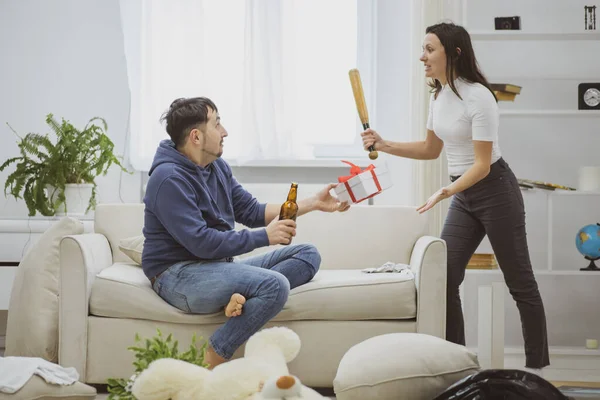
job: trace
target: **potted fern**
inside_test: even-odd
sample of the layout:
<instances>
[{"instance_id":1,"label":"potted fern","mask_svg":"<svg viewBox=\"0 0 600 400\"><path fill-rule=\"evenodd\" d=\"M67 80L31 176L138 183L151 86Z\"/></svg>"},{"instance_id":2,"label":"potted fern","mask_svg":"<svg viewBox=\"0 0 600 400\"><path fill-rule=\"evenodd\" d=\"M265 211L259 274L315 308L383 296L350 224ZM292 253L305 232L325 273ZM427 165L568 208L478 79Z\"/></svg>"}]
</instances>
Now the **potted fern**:
<instances>
[{"instance_id":1,"label":"potted fern","mask_svg":"<svg viewBox=\"0 0 600 400\"><path fill-rule=\"evenodd\" d=\"M96 206L96 177L107 173L112 164L116 164L123 172L128 172L113 152L114 144L106 134L107 126L106 121L99 117L92 118L82 130L77 129L68 121L63 118L59 124L52 114L48 114L45 121L55 135L54 143L48 134L29 133L22 137L7 124L19 139L18 144L20 156L7 159L0 167L1 172L15 162L17 167L6 179L4 190L5 196L11 195L16 199L24 199L31 217L38 212L43 216L66 215L82 216ZM94 124L97 120L100 124Z\"/></svg>"},{"instance_id":2,"label":"potted fern","mask_svg":"<svg viewBox=\"0 0 600 400\"><path fill-rule=\"evenodd\" d=\"M170 334L165 338L160 330L161 329L157 329L157 335L151 339L147 339L143 340L137 333L134 341L138 344L127 349L135 353L135 360L133 364L135 368L135 373L128 379L123 379L109 378L107 388L109 393L108 400L138 400L131 392L135 380L153 361L164 358L171 358L183 361L206 368L210 367L204 361L206 350L208 344L205 340L202 345L197 345L197 340L203 340L201 337L197 338L195 333L192 337L191 343L187 351L181 353L178 348L179 342Z\"/></svg>"}]
</instances>

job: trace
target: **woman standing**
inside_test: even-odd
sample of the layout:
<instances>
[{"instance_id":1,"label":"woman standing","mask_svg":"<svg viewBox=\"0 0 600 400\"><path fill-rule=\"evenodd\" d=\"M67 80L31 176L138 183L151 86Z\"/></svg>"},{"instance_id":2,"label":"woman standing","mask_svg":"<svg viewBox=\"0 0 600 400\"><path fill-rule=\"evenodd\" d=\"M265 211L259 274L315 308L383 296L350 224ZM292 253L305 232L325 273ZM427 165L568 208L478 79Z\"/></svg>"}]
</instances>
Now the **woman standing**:
<instances>
[{"instance_id":1,"label":"woman standing","mask_svg":"<svg viewBox=\"0 0 600 400\"><path fill-rule=\"evenodd\" d=\"M426 77L431 79L432 92L427 125L427 136L424 141L404 143L383 140L376 131L369 129L362 133L363 144L366 150L373 144L377 150L401 157L424 160L438 158L445 145L451 184L435 192L417 212L423 213L442 200L453 196L441 236L446 241L448 252L447 310L446 340L465 345L464 324L459 293L459 287L463 280L468 262L483 238L487 234L510 292L517 305L520 314L525 344L526 367L535 371L549 365L546 323L544 307L532 269L527 245L524 204L517 179L501 155L498 139L499 114L496 98L478 66L469 35L463 27L448 22L427 27L420 59L424 64Z\"/></svg>"}]
</instances>

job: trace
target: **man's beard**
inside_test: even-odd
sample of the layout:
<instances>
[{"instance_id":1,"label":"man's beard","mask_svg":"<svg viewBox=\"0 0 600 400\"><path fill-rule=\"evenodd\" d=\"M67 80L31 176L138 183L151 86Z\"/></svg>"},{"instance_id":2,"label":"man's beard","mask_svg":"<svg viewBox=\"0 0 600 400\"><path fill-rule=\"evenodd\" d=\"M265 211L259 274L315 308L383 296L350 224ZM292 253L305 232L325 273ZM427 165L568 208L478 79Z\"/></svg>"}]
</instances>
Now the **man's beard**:
<instances>
[{"instance_id":1,"label":"man's beard","mask_svg":"<svg viewBox=\"0 0 600 400\"><path fill-rule=\"evenodd\" d=\"M223 150L222 150L217 153L216 153L209 151L203 149L202 152L216 158L220 158L222 156L223 152Z\"/></svg>"},{"instance_id":2,"label":"man's beard","mask_svg":"<svg viewBox=\"0 0 600 400\"><path fill-rule=\"evenodd\" d=\"M220 151L216 153L209 151L203 148L202 151L203 152L213 157L219 158L222 156L223 152L222 143L223 145L223 140L221 140L220 145ZM206 146L207 140L207 136L205 135L203 135L203 146Z\"/></svg>"}]
</instances>

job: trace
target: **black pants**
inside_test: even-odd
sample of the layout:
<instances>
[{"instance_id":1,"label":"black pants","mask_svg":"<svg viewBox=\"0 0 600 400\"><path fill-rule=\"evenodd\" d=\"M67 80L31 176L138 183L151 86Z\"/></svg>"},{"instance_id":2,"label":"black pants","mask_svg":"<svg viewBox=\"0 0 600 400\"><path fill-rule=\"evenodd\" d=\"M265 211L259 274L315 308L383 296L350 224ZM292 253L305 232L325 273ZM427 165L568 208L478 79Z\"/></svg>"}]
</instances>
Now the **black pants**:
<instances>
[{"instance_id":1,"label":"black pants","mask_svg":"<svg viewBox=\"0 0 600 400\"><path fill-rule=\"evenodd\" d=\"M519 309L525 345L526 367L541 368L549 365L549 360L545 311L531 265L526 236L524 203L517 179L505 161L501 158L492 165L489 175L471 187L453 197L441 236L447 242L448 256L447 319L446 339L457 344L465 345L464 323L459 292L459 287L463 280L468 262L486 234L489 239L508 288Z\"/></svg>"}]
</instances>

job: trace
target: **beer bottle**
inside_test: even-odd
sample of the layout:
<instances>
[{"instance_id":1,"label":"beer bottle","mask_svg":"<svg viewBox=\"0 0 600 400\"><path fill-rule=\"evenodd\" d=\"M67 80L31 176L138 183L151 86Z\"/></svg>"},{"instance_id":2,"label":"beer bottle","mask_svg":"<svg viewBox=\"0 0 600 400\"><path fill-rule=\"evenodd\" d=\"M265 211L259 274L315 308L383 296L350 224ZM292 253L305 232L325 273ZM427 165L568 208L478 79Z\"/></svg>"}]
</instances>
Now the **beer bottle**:
<instances>
[{"instance_id":1,"label":"beer bottle","mask_svg":"<svg viewBox=\"0 0 600 400\"><path fill-rule=\"evenodd\" d=\"M295 221L297 216L298 209L297 200L297 192L298 184L292 181L291 187L288 194L286 202L283 203L281 207L279 216L279 220L290 219Z\"/></svg>"}]
</instances>

